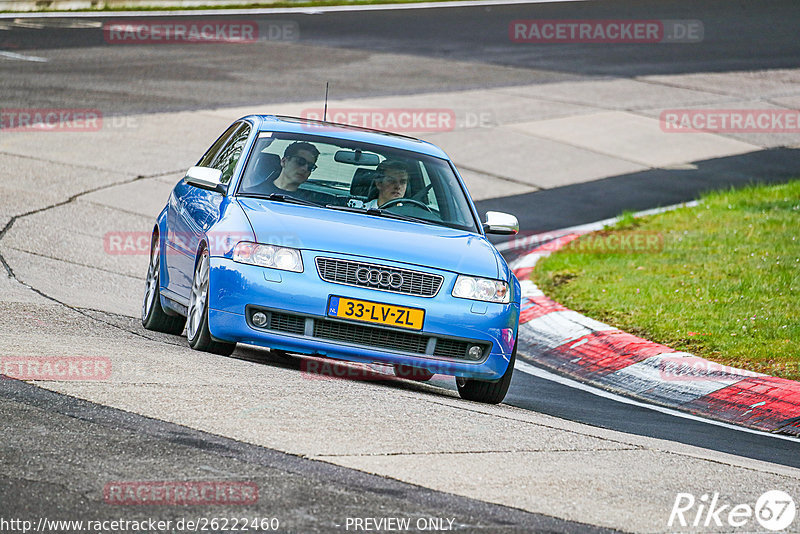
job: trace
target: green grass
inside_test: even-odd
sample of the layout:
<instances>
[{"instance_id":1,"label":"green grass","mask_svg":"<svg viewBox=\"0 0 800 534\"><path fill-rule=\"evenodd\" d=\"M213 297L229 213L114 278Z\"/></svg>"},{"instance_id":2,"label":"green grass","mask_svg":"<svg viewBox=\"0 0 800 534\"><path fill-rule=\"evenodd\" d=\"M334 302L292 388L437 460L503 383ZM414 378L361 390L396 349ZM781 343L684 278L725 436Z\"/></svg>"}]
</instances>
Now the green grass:
<instances>
[{"instance_id":1,"label":"green grass","mask_svg":"<svg viewBox=\"0 0 800 534\"><path fill-rule=\"evenodd\" d=\"M626 213L615 227L582 237L572 246L540 261L531 278L549 296L570 308L634 334L724 364L797 380L800 376L800 180L786 184L775 186L757 186L706 195L698 207L680 209L639 220ZM609 239L631 238L637 235L646 242L647 237L660 236L658 245L621 253L608 252Z\"/></svg>"},{"instance_id":2,"label":"green grass","mask_svg":"<svg viewBox=\"0 0 800 534\"><path fill-rule=\"evenodd\" d=\"M100 13L120 11L185 11L218 9L222 10L231 9L261 9L294 7L298 8L335 6L344 5L364 5L397 4L428 2L442 2L450 0L280 0L273 2L242 2L241 4L225 5L214 4L214 0L209 0L208 5L196 6L172 6L168 7L146 6L105 6L101 8L92 8L68 10L47 8L30 11L16 11L0 10L0 13L35 13L58 12L96 12Z\"/></svg>"}]
</instances>

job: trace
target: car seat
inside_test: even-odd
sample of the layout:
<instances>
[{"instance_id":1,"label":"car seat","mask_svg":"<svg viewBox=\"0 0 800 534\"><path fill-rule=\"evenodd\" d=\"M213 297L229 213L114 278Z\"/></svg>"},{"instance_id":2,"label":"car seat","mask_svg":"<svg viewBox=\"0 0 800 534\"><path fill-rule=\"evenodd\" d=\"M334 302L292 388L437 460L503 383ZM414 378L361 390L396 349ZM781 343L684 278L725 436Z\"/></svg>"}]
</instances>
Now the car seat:
<instances>
[{"instance_id":1,"label":"car seat","mask_svg":"<svg viewBox=\"0 0 800 534\"><path fill-rule=\"evenodd\" d=\"M364 197L370 200L377 198L378 194L377 188L374 185L374 178L376 174L376 171L368 168L356 168L350 187L350 195L357 197Z\"/></svg>"},{"instance_id":2,"label":"car seat","mask_svg":"<svg viewBox=\"0 0 800 534\"><path fill-rule=\"evenodd\" d=\"M248 169L242 180L241 191L246 192L257 193L262 185L271 181L279 175L281 169L280 158L277 154L267 153L259 153L254 165Z\"/></svg>"}]
</instances>

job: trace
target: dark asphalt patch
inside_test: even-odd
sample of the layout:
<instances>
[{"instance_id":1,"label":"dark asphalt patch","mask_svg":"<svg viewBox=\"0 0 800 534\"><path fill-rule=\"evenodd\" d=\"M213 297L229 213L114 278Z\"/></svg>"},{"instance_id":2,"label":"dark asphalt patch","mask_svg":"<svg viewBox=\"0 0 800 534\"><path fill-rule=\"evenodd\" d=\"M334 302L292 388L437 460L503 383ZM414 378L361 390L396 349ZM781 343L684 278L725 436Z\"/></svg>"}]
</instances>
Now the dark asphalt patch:
<instances>
[{"instance_id":1,"label":"dark asphalt patch","mask_svg":"<svg viewBox=\"0 0 800 534\"><path fill-rule=\"evenodd\" d=\"M41 517L69 520L157 519L170 520L220 517L279 518L279 532L344 532L347 517L388 517L411 518L413 524L419 518L454 518L457 532L609 532L599 528L447 494L409 484L232 440L51 392L20 381L0 377L0 427L4 436L15 436L0 443L3 460L0 467L0 516L37 520ZM255 482L260 497L255 504L229 504L173 506L159 505L127 506L105 503L102 490L108 483L123 481L200 481Z\"/></svg>"}]
</instances>

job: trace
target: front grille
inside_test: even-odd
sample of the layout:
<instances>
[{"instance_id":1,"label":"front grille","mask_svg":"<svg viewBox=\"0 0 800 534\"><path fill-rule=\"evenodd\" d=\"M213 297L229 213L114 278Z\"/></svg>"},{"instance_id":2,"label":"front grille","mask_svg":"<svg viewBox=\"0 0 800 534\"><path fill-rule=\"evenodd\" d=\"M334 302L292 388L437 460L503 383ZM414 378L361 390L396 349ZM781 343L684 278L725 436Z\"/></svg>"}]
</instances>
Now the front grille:
<instances>
[{"instance_id":1,"label":"front grille","mask_svg":"<svg viewBox=\"0 0 800 534\"><path fill-rule=\"evenodd\" d=\"M467 342L463 341L447 339L438 339L434 352L434 356L456 359L467 359L467 349L469 344Z\"/></svg>"},{"instance_id":2,"label":"front grille","mask_svg":"<svg viewBox=\"0 0 800 534\"><path fill-rule=\"evenodd\" d=\"M415 332L406 332L398 330L333 320L325 318L309 317L254 307L248 307L247 315L251 326L258 329L304 336L306 322L310 320L313 324L312 333L310 337L323 340L348 343L369 348L384 349L398 352L456 360L477 361L470 358L467 352L469 346L476 343L468 340L457 340L427 335ZM251 317L258 312L266 314L268 318L264 326L255 326ZM429 344L433 344L433 353L428 352ZM479 341L486 354L487 345Z\"/></svg>"},{"instance_id":3,"label":"front grille","mask_svg":"<svg viewBox=\"0 0 800 534\"><path fill-rule=\"evenodd\" d=\"M437 294L443 282L443 276L433 274L368 263L337 259L318 257L315 259L319 275L322 279L330 282L361 287L425 297L432 297ZM383 274L382 280L374 275L370 278L366 274L371 271ZM357 275L361 269L361 278Z\"/></svg>"},{"instance_id":4,"label":"front grille","mask_svg":"<svg viewBox=\"0 0 800 534\"><path fill-rule=\"evenodd\" d=\"M303 334L305 329L305 321L304 317L290 314L275 312L266 312L269 318L266 328L272 330L295 334Z\"/></svg>"},{"instance_id":5,"label":"front grille","mask_svg":"<svg viewBox=\"0 0 800 534\"><path fill-rule=\"evenodd\" d=\"M425 354L428 340L428 336L402 332L367 326L344 323L327 320L315 320L314 329L314 337L345 342L372 347L382 348L411 353Z\"/></svg>"}]
</instances>

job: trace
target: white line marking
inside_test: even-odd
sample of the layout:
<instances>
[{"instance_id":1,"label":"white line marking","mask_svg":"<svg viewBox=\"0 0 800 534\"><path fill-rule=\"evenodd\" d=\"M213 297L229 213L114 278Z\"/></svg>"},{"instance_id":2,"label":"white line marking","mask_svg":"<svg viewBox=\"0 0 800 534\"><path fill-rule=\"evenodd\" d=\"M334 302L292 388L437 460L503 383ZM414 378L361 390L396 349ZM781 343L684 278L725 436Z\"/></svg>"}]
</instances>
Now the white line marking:
<instances>
[{"instance_id":1,"label":"white line marking","mask_svg":"<svg viewBox=\"0 0 800 534\"><path fill-rule=\"evenodd\" d=\"M515 365L515 369L530 375L584 391L597 396L618 402L648 409L654 411L673 416L718 426L728 429L800 443L800 438L779 434L774 434L705 418L673 409L642 402L619 395L564 377L537 367L517 359Z\"/></svg>"},{"instance_id":2,"label":"white line marking","mask_svg":"<svg viewBox=\"0 0 800 534\"><path fill-rule=\"evenodd\" d=\"M60 28L67 29L75 29L98 28L102 27L103 23L99 21L87 21L69 20L26 19L17 17L6 29L14 27L33 29L42 29L49 28L56 29Z\"/></svg>"},{"instance_id":3,"label":"white line marking","mask_svg":"<svg viewBox=\"0 0 800 534\"><path fill-rule=\"evenodd\" d=\"M27 56L11 52L4 51L0 51L0 57L3 57L14 60L19 60L35 62L48 62L49 60L45 58L33 56Z\"/></svg>"},{"instance_id":4,"label":"white line marking","mask_svg":"<svg viewBox=\"0 0 800 534\"><path fill-rule=\"evenodd\" d=\"M287 8L227 9L167 11L72 12L68 11L39 13L0 13L0 19L7 18L49 18L69 16L71 18L111 18L132 17L139 18L156 17L226 15L258 15L281 14L322 14L332 12L395 10L416 9L449 8L530 4L584 2L588 0L471 0L465 1L426 2L403 4L351 5Z\"/></svg>"}]
</instances>

